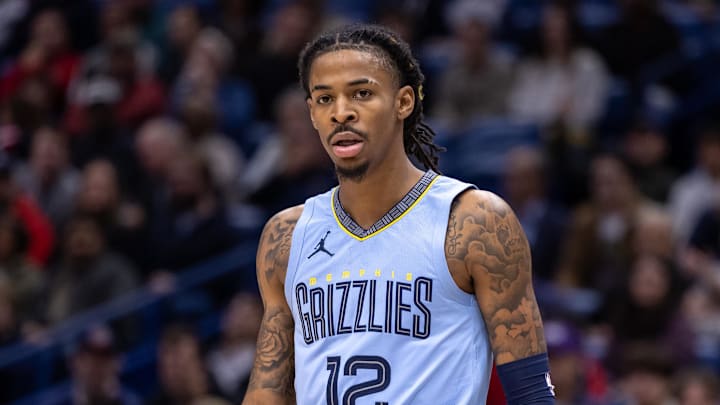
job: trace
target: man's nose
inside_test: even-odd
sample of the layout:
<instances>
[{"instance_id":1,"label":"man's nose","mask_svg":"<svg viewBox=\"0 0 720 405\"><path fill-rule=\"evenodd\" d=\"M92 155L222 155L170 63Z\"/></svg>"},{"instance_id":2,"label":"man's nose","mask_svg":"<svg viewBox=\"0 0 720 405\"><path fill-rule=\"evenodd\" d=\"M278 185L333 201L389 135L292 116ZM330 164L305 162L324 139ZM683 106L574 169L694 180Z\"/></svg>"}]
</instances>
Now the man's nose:
<instances>
[{"instance_id":1,"label":"man's nose","mask_svg":"<svg viewBox=\"0 0 720 405\"><path fill-rule=\"evenodd\" d=\"M351 103L348 102L341 99L338 99L335 104L335 108L332 115L332 119L333 123L344 124L350 122L355 122L357 119L357 113L352 107Z\"/></svg>"}]
</instances>

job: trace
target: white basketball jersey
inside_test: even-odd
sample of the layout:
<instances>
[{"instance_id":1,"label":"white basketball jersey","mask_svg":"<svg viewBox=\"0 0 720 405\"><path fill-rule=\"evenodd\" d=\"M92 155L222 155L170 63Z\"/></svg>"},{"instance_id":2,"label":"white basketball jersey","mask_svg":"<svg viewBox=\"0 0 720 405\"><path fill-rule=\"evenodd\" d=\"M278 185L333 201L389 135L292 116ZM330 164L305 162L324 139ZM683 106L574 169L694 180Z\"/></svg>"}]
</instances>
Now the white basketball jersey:
<instances>
[{"instance_id":1,"label":"white basketball jersey","mask_svg":"<svg viewBox=\"0 0 720 405\"><path fill-rule=\"evenodd\" d=\"M484 322L474 296L463 291L456 285L448 269L444 248L451 203L458 194L472 186L428 171L409 193L379 221L368 230L361 229L345 212L340 204L336 188L324 194L308 199L294 230L285 287L286 299L294 315L295 383L298 405L424 405L485 404L492 364L492 356Z\"/></svg>"}]
</instances>

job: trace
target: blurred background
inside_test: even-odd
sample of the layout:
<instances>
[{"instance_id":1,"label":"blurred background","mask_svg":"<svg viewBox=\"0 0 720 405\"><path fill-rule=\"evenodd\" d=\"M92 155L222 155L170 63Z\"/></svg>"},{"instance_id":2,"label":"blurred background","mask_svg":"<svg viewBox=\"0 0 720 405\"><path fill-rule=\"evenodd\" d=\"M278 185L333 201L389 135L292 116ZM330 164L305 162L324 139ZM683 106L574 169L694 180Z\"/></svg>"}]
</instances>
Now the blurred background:
<instances>
[{"instance_id":1,"label":"blurred background","mask_svg":"<svg viewBox=\"0 0 720 405\"><path fill-rule=\"evenodd\" d=\"M0 404L239 404L247 385L261 313L254 270L255 249L262 224L274 213L335 185L331 164L317 140L297 78L296 62L300 49L320 30L353 21L376 22L394 29L411 44L426 76L425 116L448 151L441 156L441 171L502 195L516 211L532 245L535 286L544 319L558 404L720 404L720 55L720 3L716 0L369 0L0 0Z\"/></svg>"}]
</instances>

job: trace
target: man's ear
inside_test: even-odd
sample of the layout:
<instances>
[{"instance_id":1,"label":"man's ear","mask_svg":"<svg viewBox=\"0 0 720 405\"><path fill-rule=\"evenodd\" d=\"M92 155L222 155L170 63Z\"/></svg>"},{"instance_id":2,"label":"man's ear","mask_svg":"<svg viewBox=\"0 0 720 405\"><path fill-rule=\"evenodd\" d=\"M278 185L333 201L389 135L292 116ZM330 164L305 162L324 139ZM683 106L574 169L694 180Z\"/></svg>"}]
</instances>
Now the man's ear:
<instances>
[{"instance_id":1,"label":"man's ear","mask_svg":"<svg viewBox=\"0 0 720 405\"><path fill-rule=\"evenodd\" d=\"M313 105L312 100L309 96L306 100L306 102L308 106L309 113L312 124L316 131L317 130L318 130L315 120L313 116Z\"/></svg>"},{"instance_id":2,"label":"man's ear","mask_svg":"<svg viewBox=\"0 0 720 405\"><path fill-rule=\"evenodd\" d=\"M396 107L399 120L404 120L411 114L414 109L415 103L415 94L412 87L407 85L399 89L396 98Z\"/></svg>"}]
</instances>

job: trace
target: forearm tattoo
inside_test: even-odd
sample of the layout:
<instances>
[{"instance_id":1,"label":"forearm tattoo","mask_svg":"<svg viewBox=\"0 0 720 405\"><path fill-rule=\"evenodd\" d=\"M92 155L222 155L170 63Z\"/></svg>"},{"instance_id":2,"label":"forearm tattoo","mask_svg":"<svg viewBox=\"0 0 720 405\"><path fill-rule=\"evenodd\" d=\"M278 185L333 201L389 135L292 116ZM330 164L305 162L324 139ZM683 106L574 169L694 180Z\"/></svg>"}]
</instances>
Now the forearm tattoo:
<instances>
[{"instance_id":1,"label":"forearm tattoo","mask_svg":"<svg viewBox=\"0 0 720 405\"><path fill-rule=\"evenodd\" d=\"M295 398L294 381L293 321L291 316L282 310L271 310L264 316L258 338L256 356L253 370L249 384L249 390L259 389L270 390L279 395L288 398Z\"/></svg>"},{"instance_id":2,"label":"forearm tattoo","mask_svg":"<svg viewBox=\"0 0 720 405\"><path fill-rule=\"evenodd\" d=\"M517 219L508 206L496 196L453 205L449 221L446 242L446 253L449 263L456 261L464 265L473 281L476 295L484 317L496 360L500 364L547 351L541 318L532 287L530 250L524 233Z\"/></svg>"}]
</instances>

